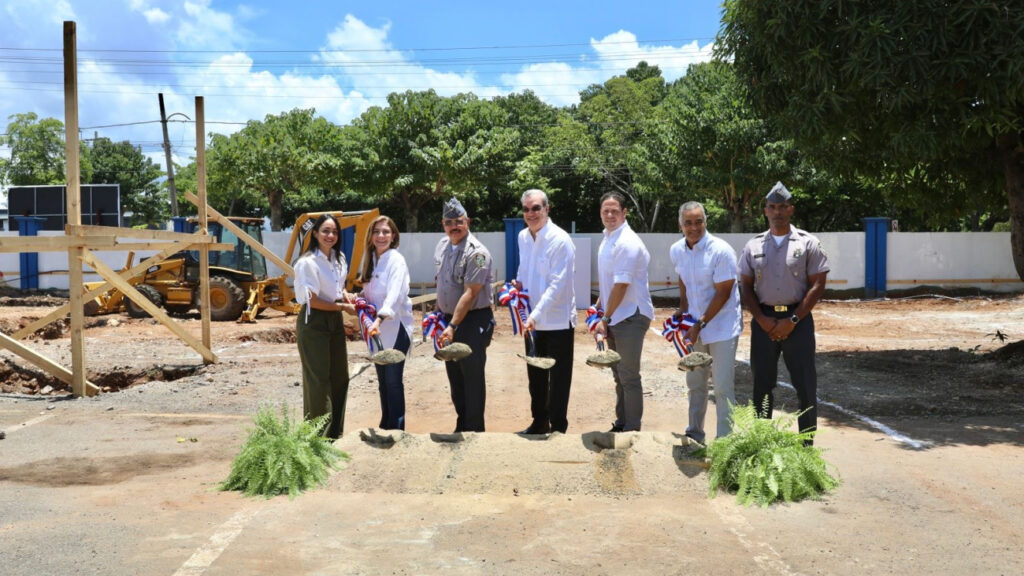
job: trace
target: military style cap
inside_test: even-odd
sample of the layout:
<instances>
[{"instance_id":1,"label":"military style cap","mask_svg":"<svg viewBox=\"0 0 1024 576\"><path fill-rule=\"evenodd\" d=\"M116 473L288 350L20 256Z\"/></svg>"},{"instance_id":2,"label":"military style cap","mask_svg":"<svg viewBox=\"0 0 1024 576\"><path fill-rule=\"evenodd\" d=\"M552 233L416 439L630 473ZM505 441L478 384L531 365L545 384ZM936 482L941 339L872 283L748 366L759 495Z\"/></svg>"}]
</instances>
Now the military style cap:
<instances>
[{"instance_id":1,"label":"military style cap","mask_svg":"<svg viewBox=\"0 0 1024 576\"><path fill-rule=\"evenodd\" d=\"M453 197L449 201L445 203L443 210L443 218L458 218L468 215L465 209L458 199Z\"/></svg>"},{"instance_id":2,"label":"military style cap","mask_svg":"<svg viewBox=\"0 0 1024 576\"><path fill-rule=\"evenodd\" d=\"M776 183L766 196L766 202L773 203L791 203L792 197L789 191L780 181Z\"/></svg>"}]
</instances>

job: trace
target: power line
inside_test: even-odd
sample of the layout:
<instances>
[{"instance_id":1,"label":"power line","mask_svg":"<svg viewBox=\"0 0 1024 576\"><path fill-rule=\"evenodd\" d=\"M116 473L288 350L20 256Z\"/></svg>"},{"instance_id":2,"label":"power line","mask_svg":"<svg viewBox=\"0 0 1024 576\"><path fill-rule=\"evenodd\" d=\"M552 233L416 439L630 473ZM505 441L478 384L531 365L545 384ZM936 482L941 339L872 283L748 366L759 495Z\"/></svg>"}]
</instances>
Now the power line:
<instances>
[{"instance_id":1,"label":"power line","mask_svg":"<svg viewBox=\"0 0 1024 576\"><path fill-rule=\"evenodd\" d=\"M437 51L488 50L500 50L538 48L572 47L593 46L592 41L583 43L560 43L505 45L465 46L461 47L415 47L380 49L307 49L285 50L244 50L245 53L311 53L316 54L324 52L332 53L421 52ZM84 48L77 50L81 53L120 53L124 52L173 54L178 53L227 54L242 52L243 50L172 50ZM662 42L678 42L687 43L704 40L713 41L715 37L690 37L679 38L621 41L602 41L600 45L621 44L650 44ZM60 52L61 48L0 47L0 50L23 51Z\"/></svg>"}]
</instances>

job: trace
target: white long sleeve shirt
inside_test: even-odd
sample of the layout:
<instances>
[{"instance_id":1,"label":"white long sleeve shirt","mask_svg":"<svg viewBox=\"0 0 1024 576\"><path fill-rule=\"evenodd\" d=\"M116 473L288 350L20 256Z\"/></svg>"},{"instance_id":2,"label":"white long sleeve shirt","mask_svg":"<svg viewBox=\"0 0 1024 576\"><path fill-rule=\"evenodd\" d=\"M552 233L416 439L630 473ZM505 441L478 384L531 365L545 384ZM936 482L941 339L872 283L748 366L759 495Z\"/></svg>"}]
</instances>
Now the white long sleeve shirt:
<instances>
[{"instance_id":1,"label":"white long sleeve shirt","mask_svg":"<svg viewBox=\"0 0 1024 576\"><path fill-rule=\"evenodd\" d=\"M549 219L534 238L528 227L518 234L518 244L520 260L517 277L527 291L532 309L530 316L534 321L537 330L562 330L576 326L576 305L574 287L575 247L569 235Z\"/></svg>"},{"instance_id":2,"label":"white long sleeve shirt","mask_svg":"<svg viewBox=\"0 0 1024 576\"><path fill-rule=\"evenodd\" d=\"M380 338L384 347L393 348L397 340L400 326L404 328L411 342L413 333L413 320L412 303L409 297L409 288L410 276L407 264L403 256L396 249L389 249L379 257L374 255L374 269L368 281L364 281L362 293L366 300L376 308L378 317L387 316L380 323Z\"/></svg>"},{"instance_id":3,"label":"white long sleeve shirt","mask_svg":"<svg viewBox=\"0 0 1024 576\"><path fill-rule=\"evenodd\" d=\"M611 325L616 325L638 311L644 316L654 320L654 309L649 290L648 277L649 253L639 236L630 227L625 221L619 228L612 232L604 231L604 237L599 248L598 261L598 270L600 297L600 303L607 313L608 300L615 284L620 283L629 285L622 300L612 315Z\"/></svg>"}]
</instances>

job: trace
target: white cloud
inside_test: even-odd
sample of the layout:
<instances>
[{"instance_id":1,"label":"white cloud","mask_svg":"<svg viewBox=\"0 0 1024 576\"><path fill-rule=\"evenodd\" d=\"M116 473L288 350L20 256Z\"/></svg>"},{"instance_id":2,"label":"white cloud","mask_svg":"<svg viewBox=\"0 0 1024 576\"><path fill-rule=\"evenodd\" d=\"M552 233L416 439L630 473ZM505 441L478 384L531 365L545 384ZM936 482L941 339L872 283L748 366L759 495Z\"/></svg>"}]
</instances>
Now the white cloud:
<instances>
[{"instance_id":1,"label":"white cloud","mask_svg":"<svg viewBox=\"0 0 1024 576\"><path fill-rule=\"evenodd\" d=\"M621 30L599 40L591 39L591 46L597 54L598 60L604 70L613 69L619 72L607 73L607 77L622 73L642 61L660 68L664 77L670 81L685 75L687 67L691 64L710 60L712 56L713 44L709 43L702 48L697 41L678 47L668 46L640 46L634 34L627 31Z\"/></svg>"},{"instance_id":2,"label":"white cloud","mask_svg":"<svg viewBox=\"0 0 1024 576\"><path fill-rule=\"evenodd\" d=\"M143 15L150 24L161 24L167 22L170 18L170 14L158 8L152 8L147 10L143 11Z\"/></svg>"},{"instance_id":3,"label":"white cloud","mask_svg":"<svg viewBox=\"0 0 1024 576\"><path fill-rule=\"evenodd\" d=\"M183 6L185 14L175 35L175 39L180 49L199 50L235 50L245 45L246 33L236 25L233 18L230 14L211 9L209 0L191 0L185 2Z\"/></svg>"}]
</instances>

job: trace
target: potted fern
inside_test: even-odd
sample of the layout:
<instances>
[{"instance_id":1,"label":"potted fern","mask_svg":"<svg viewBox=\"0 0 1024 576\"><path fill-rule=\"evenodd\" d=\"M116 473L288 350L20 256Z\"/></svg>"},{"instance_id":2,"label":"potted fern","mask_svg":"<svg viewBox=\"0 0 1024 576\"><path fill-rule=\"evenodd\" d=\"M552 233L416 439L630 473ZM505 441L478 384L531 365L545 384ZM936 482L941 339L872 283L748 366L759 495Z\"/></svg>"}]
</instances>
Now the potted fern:
<instances>
[{"instance_id":1,"label":"potted fern","mask_svg":"<svg viewBox=\"0 0 1024 576\"><path fill-rule=\"evenodd\" d=\"M219 490L238 490L249 496L258 494L268 498L286 492L291 498L315 485L323 485L326 481L329 471L338 468L340 461L348 461L349 456L333 446L331 440L320 435L328 423L329 413L310 420L296 420L290 415L286 405L281 405L279 419L270 406L261 407L254 418L255 427L249 431L249 435L239 454L234 459L229 477L219 486Z\"/></svg>"},{"instance_id":2,"label":"potted fern","mask_svg":"<svg viewBox=\"0 0 1024 576\"><path fill-rule=\"evenodd\" d=\"M705 450L709 462L710 497L714 497L719 489L736 492L738 502L744 505L756 503L763 507L780 500L788 502L817 498L840 485L837 473L835 477L829 472L835 468L823 459L821 450L805 443L814 436L814 432L793 432L790 428L798 415L772 420L758 418L753 405L749 403L745 406L732 406L733 430L731 434L714 440Z\"/></svg>"}]
</instances>

